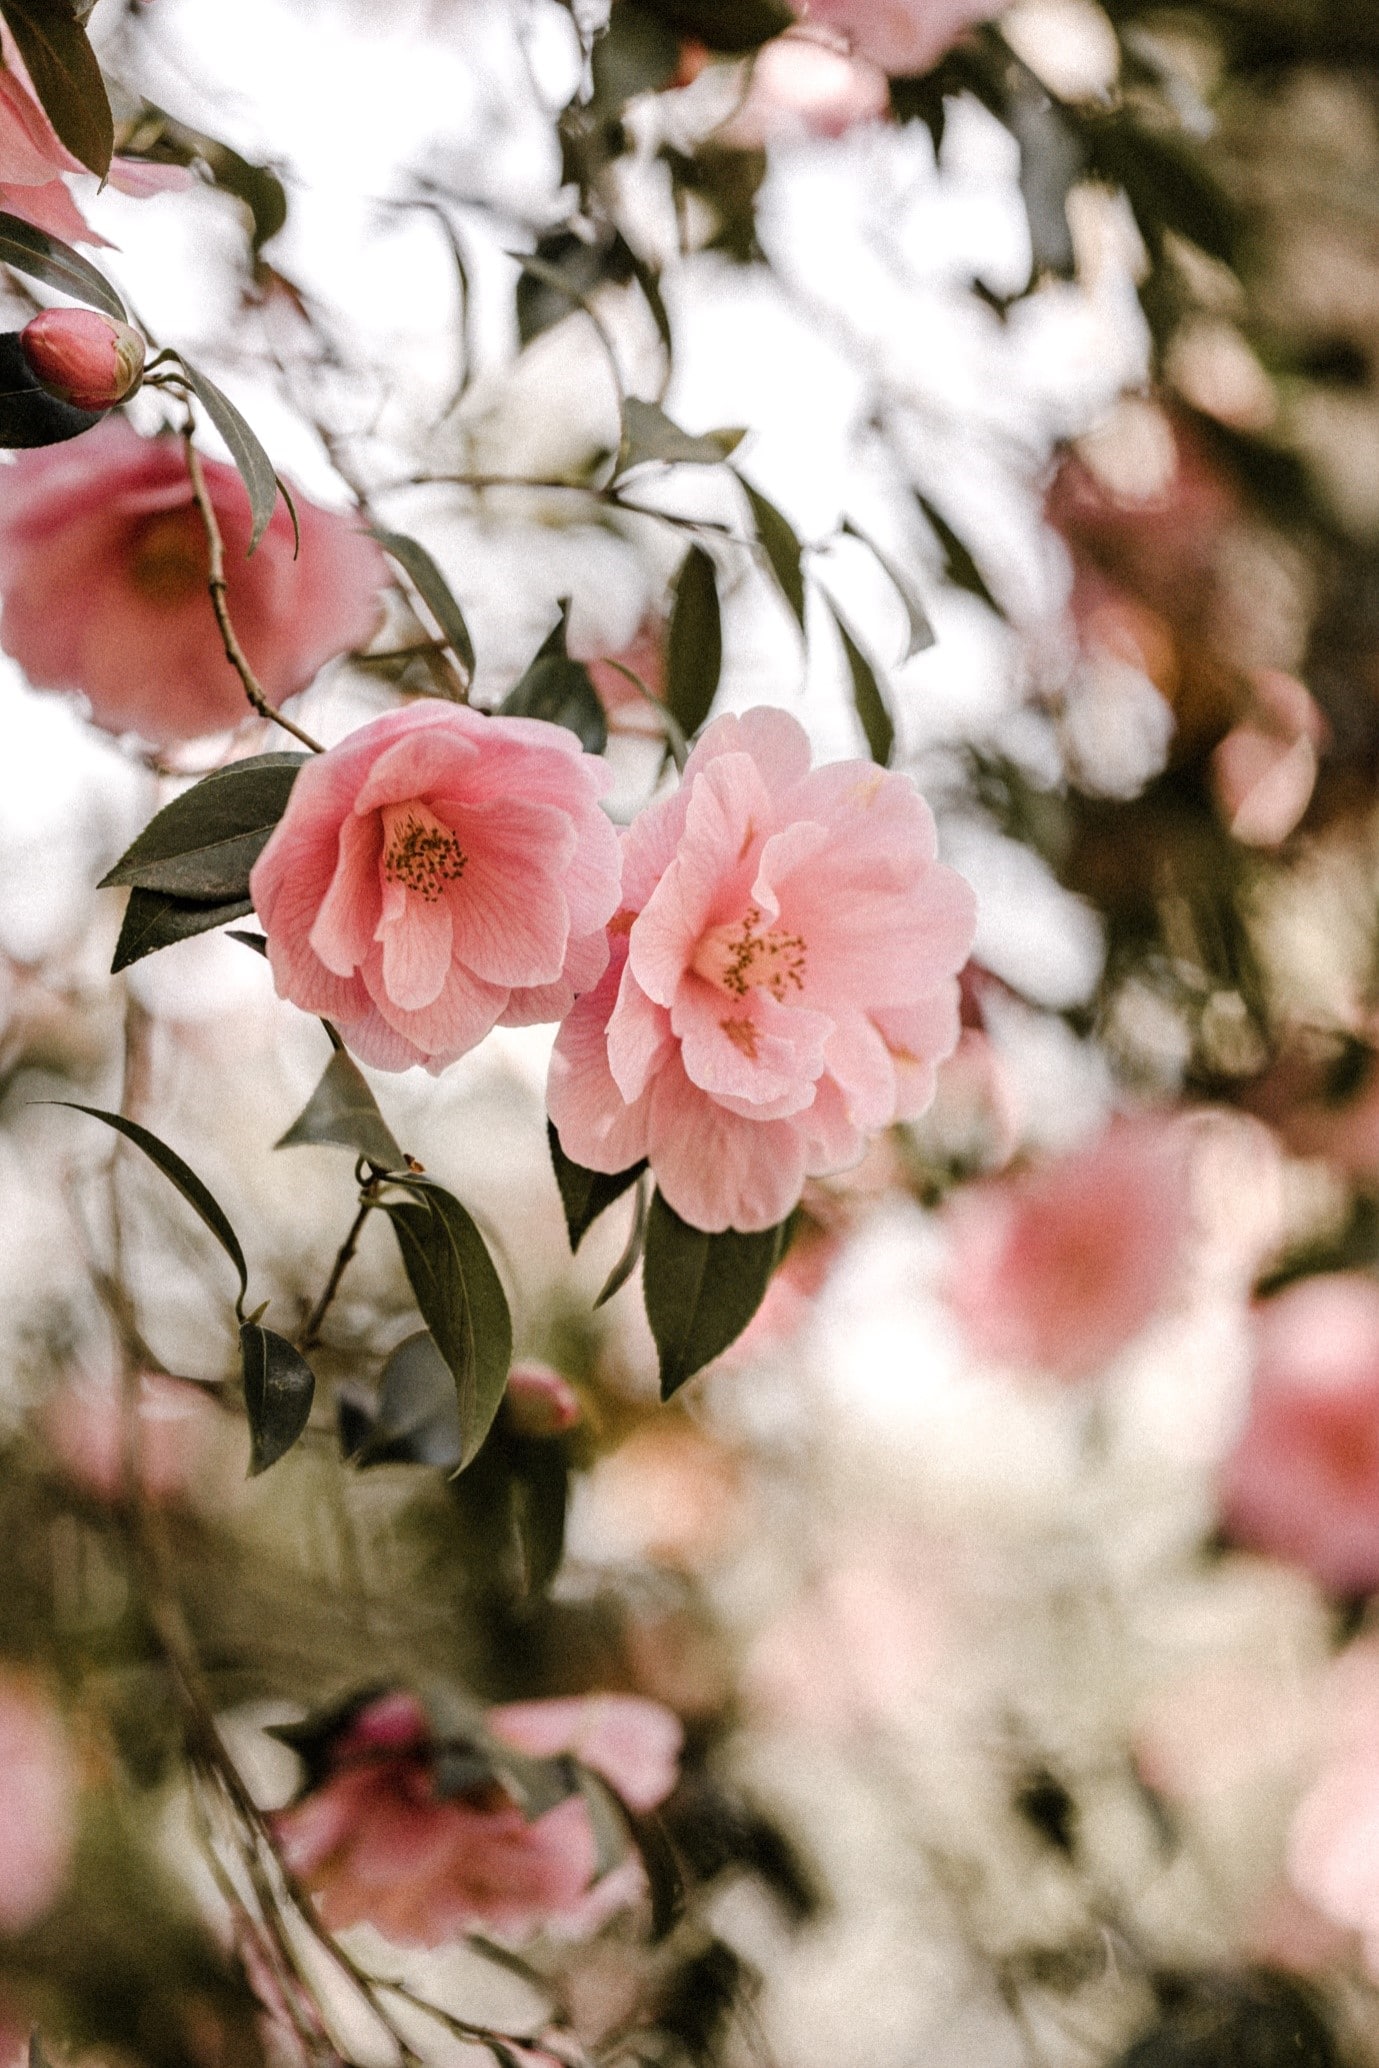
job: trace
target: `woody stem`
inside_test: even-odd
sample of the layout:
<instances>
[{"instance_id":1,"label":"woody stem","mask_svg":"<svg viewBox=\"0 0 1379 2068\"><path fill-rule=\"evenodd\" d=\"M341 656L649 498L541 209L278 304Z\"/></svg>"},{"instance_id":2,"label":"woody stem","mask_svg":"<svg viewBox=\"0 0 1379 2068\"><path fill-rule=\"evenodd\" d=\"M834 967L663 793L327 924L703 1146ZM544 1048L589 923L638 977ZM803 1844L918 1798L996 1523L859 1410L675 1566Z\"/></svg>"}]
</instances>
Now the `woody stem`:
<instances>
[{"instance_id":1,"label":"woody stem","mask_svg":"<svg viewBox=\"0 0 1379 2068\"><path fill-rule=\"evenodd\" d=\"M312 752L324 752L322 744L273 707L257 679L240 644L229 612L223 540L216 514L207 489L201 459L188 428L182 435L193 496L206 534L209 559L208 589L226 657L240 678L248 702L260 716L287 731Z\"/></svg>"},{"instance_id":2,"label":"woody stem","mask_svg":"<svg viewBox=\"0 0 1379 2068\"><path fill-rule=\"evenodd\" d=\"M333 1301L346 1269L356 1252L359 1239L369 1213L375 1202L367 1197L362 1199L356 1216L339 1250L326 1285L305 1326L299 1345L302 1350L310 1349L317 1343L325 1317Z\"/></svg>"}]
</instances>

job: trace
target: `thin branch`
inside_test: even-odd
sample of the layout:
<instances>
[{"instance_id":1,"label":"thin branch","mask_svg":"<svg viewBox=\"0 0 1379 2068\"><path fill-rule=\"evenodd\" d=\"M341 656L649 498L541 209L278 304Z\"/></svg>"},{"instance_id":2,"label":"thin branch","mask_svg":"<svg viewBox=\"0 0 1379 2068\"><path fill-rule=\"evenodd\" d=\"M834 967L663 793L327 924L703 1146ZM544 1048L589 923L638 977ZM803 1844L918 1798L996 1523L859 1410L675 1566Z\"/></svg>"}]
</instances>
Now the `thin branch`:
<instances>
[{"instance_id":1,"label":"thin branch","mask_svg":"<svg viewBox=\"0 0 1379 2068\"><path fill-rule=\"evenodd\" d=\"M319 1341L322 1324L337 1292L345 1271L356 1252L365 1222L375 1203L373 1199L364 1196L354 1220L338 1252L326 1285L306 1324L297 1346L304 1351L311 1348Z\"/></svg>"},{"instance_id":2,"label":"thin branch","mask_svg":"<svg viewBox=\"0 0 1379 2068\"><path fill-rule=\"evenodd\" d=\"M324 752L321 743L275 709L259 683L240 644L230 616L224 565L224 546L219 524L206 485L201 461L189 429L182 434L192 492L206 534L209 557L208 589L226 657L240 678L248 702L260 716L288 732L312 752Z\"/></svg>"}]
</instances>

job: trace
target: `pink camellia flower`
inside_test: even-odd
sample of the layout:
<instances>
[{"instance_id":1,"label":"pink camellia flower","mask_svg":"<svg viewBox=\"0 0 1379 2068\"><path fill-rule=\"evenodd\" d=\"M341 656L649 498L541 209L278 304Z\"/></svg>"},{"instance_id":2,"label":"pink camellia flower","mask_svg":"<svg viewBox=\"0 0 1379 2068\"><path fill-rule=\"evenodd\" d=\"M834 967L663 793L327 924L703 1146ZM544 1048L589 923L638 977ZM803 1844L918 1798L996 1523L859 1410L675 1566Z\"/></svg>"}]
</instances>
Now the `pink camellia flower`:
<instances>
[{"instance_id":1,"label":"pink camellia flower","mask_svg":"<svg viewBox=\"0 0 1379 2068\"><path fill-rule=\"evenodd\" d=\"M574 1794L530 1823L496 1783L463 1797L439 1792L436 1747L423 1703L407 1691L377 1698L356 1713L329 1748L323 1775L304 1797L271 1820L285 1863L312 1888L323 1922L333 1931L366 1921L401 1943L436 1946L468 1929L481 1927L517 1937L553 1921L575 1923L591 1915L598 1851L585 1800ZM628 1695L509 1704L490 1713L492 1735L534 1756L571 1754L602 1775L632 1808L654 1809L675 1784L680 1738L679 1722L658 1704Z\"/></svg>"},{"instance_id":2,"label":"pink camellia flower","mask_svg":"<svg viewBox=\"0 0 1379 2068\"><path fill-rule=\"evenodd\" d=\"M884 70L868 57L850 54L846 42L821 30L791 30L765 44L754 57L746 95L732 117L716 133L716 141L741 149L760 149L768 143L795 136L839 137L857 125L881 119L889 110L889 86Z\"/></svg>"},{"instance_id":3,"label":"pink camellia flower","mask_svg":"<svg viewBox=\"0 0 1379 2068\"><path fill-rule=\"evenodd\" d=\"M612 731L663 738L663 727L653 705L623 669L629 670L657 702L664 700L666 624L658 615L645 618L631 642L614 655L576 656L584 659Z\"/></svg>"},{"instance_id":4,"label":"pink camellia flower","mask_svg":"<svg viewBox=\"0 0 1379 2068\"><path fill-rule=\"evenodd\" d=\"M1293 831L1308 807L1318 772L1318 752L1328 734L1325 719L1303 683L1279 670L1259 670L1253 675L1253 708L1245 719L1233 726L1215 748L1210 766L1216 803L1232 835L1246 845L1276 847Z\"/></svg>"},{"instance_id":5,"label":"pink camellia flower","mask_svg":"<svg viewBox=\"0 0 1379 2068\"><path fill-rule=\"evenodd\" d=\"M537 720L488 716L461 706L425 701L376 719L301 768L284 814L252 872L250 890L265 930L277 990L304 1010L328 1016L363 1059L388 1070L423 1062L434 1074L471 1048L498 1023L512 1026L559 1019L604 970L608 953L604 929L619 900L618 838L598 802L608 780L607 768L562 727Z\"/></svg>"},{"instance_id":6,"label":"pink camellia flower","mask_svg":"<svg viewBox=\"0 0 1379 2068\"><path fill-rule=\"evenodd\" d=\"M1248 1419L1221 1477L1221 1514L1231 1535L1245 1546L1302 1565L1330 1589L1349 1594L1379 1587L1379 1283L1358 1273L1336 1273L1300 1281L1256 1307L1256 1354Z\"/></svg>"},{"instance_id":7,"label":"pink camellia flower","mask_svg":"<svg viewBox=\"0 0 1379 2068\"><path fill-rule=\"evenodd\" d=\"M944 1292L974 1349L991 1359L1072 1379L1086 1377L1100 1369L1145 1327L1169 1291L1180 1266L1192 1221L1190 1163L1185 1132L1176 1124L1146 1117L1118 1120L1092 1144L1031 1171L971 1187L947 1208L952 1241Z\"/></svg>"},{"instance_id":8,"label":"pink camellia flower","mask_svg":"<svg viewBox=\"0 0 1379 2068\"><path fill-rule=\"evenodd\" d=\"M140 1377L137 1396L137 1427L134 1433L141 1494L156 1505L183 1498L212 1445L222 1419L207 1396L191 1383L158 1373ZM45 1432L56 1458L71 1478L102 1499L115 1501L124 1493L126 1477L124 1403L117 1385L82 1382L65 1387L49 1404L44 1421Z\"/></svg>"},{"instance_id":9,"label":"pink camellia flower","mask_svg":"<svg viewBox=\"0 0 1379 2068\"><path fill-rule=\"evenodd\" d=\"M108 409L127 399L141 383L145 356L144 340L132 327L92 310L53 308L32 319L19 334L21 350L30 370L50 394L76 407L90 411Z\"/></svg>"},{"instance_id":10,"label":"pink camellia flower","mask_svg":"<svg viewBox=\"0 0 1379 2068\"><path fill-rule=\"evenodd\" d=\"M999 0L796 0L797 11L803 20L835 31L846 38L854 52L893 76L911 76L929 72L967 29L1001 12Z\"/></svg>"},{"instance_id":11,"label":"pink camellia flower","mask_svg":"<svg viewBox=\"0 0 1379 2068\"><path fill-rule=\"evenodd\" d=\"M50 1908L66 1880L75 1838L75 1782L70 1752L62 1725L52 1704L29 1677L10 1667L0 1668L0 1933L11 1934L25 1930Z\"/></svg>"},{"instance_id":12,"label":"pink camellia flower","mask_svg":"<svg viewBox=\"0 0 1379 2068\"><path fill-rule=\"evenodd\" d=\"M0 474L0 644L37 688L83 692L96 723L109 732L135 731L154 745L196 737L235 725L249 713L239 679L225 658L207 591L208 550L177 438L141 438L123 416L111 416L74 444L26 452ZM233 467L206 460L206 484L225 542L229 609L238 634L266 695L275 705L304 689L327 660L368 640L377 626L388 571L378 548L352 521L298 498L302 550L295 561L292 520L281 501L254 556L247 558L251 518L245 489Z\"/></svg>"},{"instance_id":13,"label":"pink camellia flower","mask_svg":"<svg viewBox=\"0 0 1379 2068\"><path fill-rule=\"evenodd\" d=\"M90 175L80 161L62 144L32 90L28 76L8 30L0 29L0 207L67 241L104 244L108 241L90 228L64 182L63 174ZM111 185L139 198L159 191L183 189L192 182L192 174L185 168L115 157L109 175Z\"/></svg>"},{"instance_id":14,"label":"pink camellia flower","mask_svg":"<svg viewBox=\"0 0 1379 2068\"><path fill-rule=\"evenodd\" d=\"M1330 1738L1320 1773L1295 1814L1288 1840L1288 1872L1293 1885L1325 1918L1363 1935L1365 1961L1372 1975L1379 1976L1379 1656L1372 1645L1361 1642L1337 1661L1332 1677Z\"/></svg>"},{"instance_id":15,"label":"pink camellia flower","mask_svg":"<svg viewBox=\"0 0 1379 2068\"><path fill-rule=\"evenodd\" d=\"M963 879L937 863L933 817L907 778L855 760L811 770L808 737L789 714L765 707L714 721L693 750L678 790L646 809L623 837L623 906L611 925L612 955L602 981L571 1013L557 1038L548 1091L549 1110L567 1155L588 1168L613 1173L648 1156L662 1195L687 1222L706 1230L766 1230L797 1204L807 1175L837 1171L860 1159L868 1133L921 1113L933 1095L936 1066L958 1040L957 975L972 944L976 903Z\"/></svg>"}]
</instances>

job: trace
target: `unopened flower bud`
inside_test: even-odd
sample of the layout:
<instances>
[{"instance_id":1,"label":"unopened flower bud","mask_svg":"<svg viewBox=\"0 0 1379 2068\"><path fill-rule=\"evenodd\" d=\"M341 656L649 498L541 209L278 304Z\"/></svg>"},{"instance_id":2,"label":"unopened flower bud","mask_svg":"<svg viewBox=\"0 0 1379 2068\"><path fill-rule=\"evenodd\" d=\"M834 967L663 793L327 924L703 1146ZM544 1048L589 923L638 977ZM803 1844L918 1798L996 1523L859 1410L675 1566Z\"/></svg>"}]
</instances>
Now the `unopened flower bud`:
<instances>
[{"instance_id":1,"label":"unopened flower bud","mask_svg":"<svg viewBox=\"0 0 1379 2068\"><path fill-rule=\"evenodd\" d=\"M134 329L92 310L59 308L44 311L20 331L20 344L28 367L49 394L78 408L95 412L115 406L136 391L142 378L145 353L144 340Z\"/></svg>"},{"instance_id":2,"label":"unopened flower bud","mask_svg":"<svg viewBox=\"0 0 1379 2068\"><path fill-rule=\"evenodd\" d=\"M508 1379L506 1401L510 1424L520 1435L545 1437L561 1434L573 1427L582 1417L578 1395L566 1379L548 1366L533 1361L514 1365Z\"/></svg>"}]
</instances>

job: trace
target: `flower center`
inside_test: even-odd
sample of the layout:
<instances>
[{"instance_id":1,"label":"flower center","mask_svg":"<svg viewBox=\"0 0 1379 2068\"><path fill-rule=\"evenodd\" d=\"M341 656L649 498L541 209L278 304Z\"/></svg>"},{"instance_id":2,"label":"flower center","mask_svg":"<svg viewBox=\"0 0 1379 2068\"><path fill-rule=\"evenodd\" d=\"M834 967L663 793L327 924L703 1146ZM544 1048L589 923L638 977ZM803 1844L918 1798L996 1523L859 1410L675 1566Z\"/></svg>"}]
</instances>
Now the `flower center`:
<instances>
[{"instance_id":1,"label":"flower center","mask_svg":"<svg viewBox=\"0 0 1379 2068\"><path fill-rule=\"evenodd\" d=\"M455 833L420 804L415 802L384 811L385 839L382 867L385 878L417 893L427 904L437 902L447 885L460 879L466 864L466 856Z\"/></svg>"},{"instance_id":2,"label":"flower center","mask_svg":"<svg viewBox=\"0 0 1379 2068\"><path fill-rule=\"evenodd\" d=\"M753 988L765 988L781 1003L790 989L802 990L806 963L806 945L802 937L777 928L761 931L761 912L751 906L738 923L711 928L700 940L692 963L695 972L731 997L741 999Z\"/></svg>"},{"instance_id":3,"label":"flower center","mask_svg":"<svg viewBox=\"0 0 1379 2068\"><path fill-rule=\"evenodd\" d=\"M178 609L207 584L209 565L207 547L194 510L174 510L153 517L141 527L134 544L128 570L133 586L146 601L168 609Z\"/></svg>"}]
</instances>

